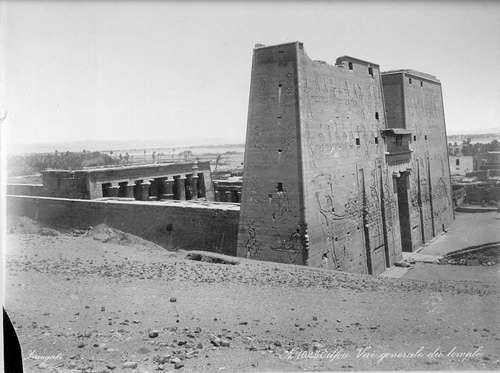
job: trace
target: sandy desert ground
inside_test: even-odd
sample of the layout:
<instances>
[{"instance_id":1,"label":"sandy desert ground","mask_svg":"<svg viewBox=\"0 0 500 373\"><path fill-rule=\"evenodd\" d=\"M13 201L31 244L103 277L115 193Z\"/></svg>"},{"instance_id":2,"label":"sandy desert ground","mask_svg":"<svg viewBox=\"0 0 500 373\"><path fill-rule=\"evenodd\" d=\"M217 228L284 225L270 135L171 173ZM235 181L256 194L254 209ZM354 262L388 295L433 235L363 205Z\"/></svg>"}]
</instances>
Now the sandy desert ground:
<instances>
[{"instance_id":1,"label":"sandy desert ground","mask_svg":"<svg viewBox=\"0 0 500 373\"><path fill-rule=\"evenodd\" d=\"M89 232L58 232L22 219L12 224L8 233L6 308L15 324L23 350L25 370L31 372L150 372L158 371L213 372L331 370L376 370L499 369L499 311L498 283L475 281L428 281L370 277L296 266L240 259L237 265L212 263L185 259L187 252L170 252L141 239L102 227Z\"/></svg>"}]
</instances>

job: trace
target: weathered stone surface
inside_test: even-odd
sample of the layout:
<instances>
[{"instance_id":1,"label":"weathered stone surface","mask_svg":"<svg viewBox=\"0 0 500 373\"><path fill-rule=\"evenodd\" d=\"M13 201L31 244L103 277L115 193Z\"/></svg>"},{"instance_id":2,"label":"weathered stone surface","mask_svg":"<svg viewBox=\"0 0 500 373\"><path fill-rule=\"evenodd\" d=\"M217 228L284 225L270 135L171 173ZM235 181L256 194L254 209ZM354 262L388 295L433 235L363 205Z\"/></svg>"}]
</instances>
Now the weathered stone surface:
<instances>
[{"instance_id":1,"label":"weathered stone surface","mask_svg":"<svg viewBox=\"0 0 500 373\"><path fill-rule=\"evenodd\" d=\"M447 227L452 217L446 142L440 83L430 75L409 71L381 74L378 65L347 56L338 58L334 66L308 58L300 41L278 45L255 48L253 58L242 196L237 255L256 259L313 266L359 273L379 274L402 257L402 250L412 251ZM393 75L404 77L396 83L398 91L391 86ZM414 75L415 85L408 87L407 78ZM410 140L414 134L419 139L415 144ZM387 111L383 99L387 90ZM397 96L403 88L405 96ZM416 149L414 156L409 144ZM402 106L408 110L398 112Z\"/></svg>"}]
</instances>

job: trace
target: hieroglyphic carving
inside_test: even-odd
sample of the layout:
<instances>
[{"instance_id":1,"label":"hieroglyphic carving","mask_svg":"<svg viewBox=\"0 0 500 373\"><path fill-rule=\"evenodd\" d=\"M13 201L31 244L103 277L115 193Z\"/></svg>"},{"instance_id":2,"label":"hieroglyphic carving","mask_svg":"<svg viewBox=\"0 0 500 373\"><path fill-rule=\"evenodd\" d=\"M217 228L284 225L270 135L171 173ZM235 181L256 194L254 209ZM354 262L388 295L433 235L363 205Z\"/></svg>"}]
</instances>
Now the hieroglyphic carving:
<instances>
[{"instance_id":1,"label":"hieroglyphic carving","mask_svg":"<svg viewBox=\"0 0 500 373\"><path fill-rule=\"evenodd\" d=\"M386 180L383 185L384 191L384 199L386 215L386 228L388 232L392 231L394 219L393 218L396 211L397 211L396 200L393 196L393 192Z\"/></svg>"},{"instance_id":2,"label":"hieroglyphic carving","mask_svg":"<svg viewBox=\"0 0 500 373\"><path fill-rule=\"evenodd\" d=\"M288 195L285 191L280 191L273 194L270 192L268 200L271 205L271 209L270 209L272 217L273 223L273 227L278 224L284 219L288 218L288 214L290 210L290 203Z\"/></svg>"},{"instance_id":3,"label":"hieroglyphic carving","mask_svg":"<svg viewBox=\"0 0 500 373\"><path fill-rule=\"evenodd\" d=\"M256 233L255 223L252 221L253 222L249 223L247 229L248 237L245 243L246 252L246 256L247 258L258 257L260 252L260 245L257 240Z\"/></svg>"},{"instance_id":4,"label":"hieroglyphic carving","mask_svg":"<svg viewBox=\"0 0 500 373\"><path fill-rule=\"evenodd\" d=\"M314 186L314 198L317 210L320 216L322 234L325 244L323 247L323 261L333 268L339 269L345 261L346 250L345 245L353 239L354 232L359 229L361 216L361 203L357 197L344 198L340 199L335 197L334 189L334 185L339 185L340 181L331 174L322 173L317 175L311 180Z\"/></svg>"},{"instance_id":5,"label":"hieroglyphic carving","mask_svg":"<svg viewBox=\"0 0 500 373\"><path fill-rule=\"evenodd\" d=\"M303 256L303 251L305 246L305 242L303 230L303 226L299 224L296 229L296 231L291 233L286 239L281 240L279 246L270 246L271 250L279 252L287 256L289 263L297 263L297 256Z\"/></svg>"},{"instance_id":6,"label":"hieroglyphic carving","mask_svg":"<svg viewBox=\"0 0 500 373\"><path fill-rule=\"evenodd\" d=\"M312 77L304 77L302 88L305 94L315 98L319 96L322 100L325 96L328 101L337 101L342 100L348 104L356 104L358 100L364 100L368 99L377 100L381 97L379 91L374 84L369 83L361 85L359 82L351 81L344 79L337 79L332 76L328 77L316 74Z\"/></svg>"},{"instance_id":7,"label":"hieroglyphic carving","mask_svg":"<svg viewBox=\"0 0 500 373\"><path fill-rule=\"evenodd\" d=\"M368 190L369 192L366 198L364 209L366 209L365 214L365 220L369 234L370 244L371 248L374 249L384 245L385 241L381 210L381 197L379 189L379 184L380 182L378 174L382 170L375 167L370 172L370 181L368 185Z\"/></svg>"}]
</instances>

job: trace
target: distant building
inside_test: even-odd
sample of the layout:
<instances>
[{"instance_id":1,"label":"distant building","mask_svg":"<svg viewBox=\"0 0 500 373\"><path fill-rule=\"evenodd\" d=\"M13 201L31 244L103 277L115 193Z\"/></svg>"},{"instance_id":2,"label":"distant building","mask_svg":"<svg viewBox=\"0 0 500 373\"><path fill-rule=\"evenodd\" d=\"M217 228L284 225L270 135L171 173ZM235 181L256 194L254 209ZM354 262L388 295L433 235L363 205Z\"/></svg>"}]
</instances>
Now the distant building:
<instances>
[{"instance_id":1,"label":"distant building","mask_svg":"<svg viewBox=\"0 0 500 373\"><path fill-rule=\"evenodd\" d=\"M500 171L500 151L489 151L489 152L478 154L476 158L477 164L477 169L480 170Z\"/></svg>"},{"instance_id":2,"label":"distant building","mask_svg":"<svg viewBox=\"0 0 500 373\"><path fill-rule=\"evenodd\" d=\"M468 172L472 172L474 169L474 157L470 156L456 155L457 156L450 155L449 158L450 171L451 175L460 175L465 176Z\"/></svg>"},{"instance_id":3,"label":"distant building","mask_svg":"<svg viewBox=\"0 0 500 373\"><path fill-rule=\"evenodd\" d=\"M214 187L214 196L216 202L230 202L239 203L241 202L242 180L242 176L234 176L226 179L215 180L213 181Z\"/></svg>"}]
</instances>

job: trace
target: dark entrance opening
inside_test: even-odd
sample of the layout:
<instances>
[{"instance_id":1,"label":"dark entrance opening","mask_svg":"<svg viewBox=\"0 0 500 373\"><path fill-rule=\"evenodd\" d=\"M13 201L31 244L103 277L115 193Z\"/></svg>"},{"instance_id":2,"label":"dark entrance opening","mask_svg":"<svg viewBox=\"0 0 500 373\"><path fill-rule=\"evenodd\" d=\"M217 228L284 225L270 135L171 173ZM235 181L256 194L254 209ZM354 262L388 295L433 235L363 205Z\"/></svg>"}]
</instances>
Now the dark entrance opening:
<instances>
[{"instance_id":1,"label":"dark entrance opening","mask_svg":"<svg viewBox=\"0 0 500 373\"><path fill-rule=\"evenodd\" d=\"M370 244L370 236L368 226L368 210L366 194L365 186L364 173L364 169L358 169L358 186L360 194L360 198L362 202L362 215L364 231L365 250L366 254L367 268L368 274L373 274L372 255Z\"/></svg>"},{"instance_id":2,"label":"dark entrance opening","mask_svg":"<svg viewBox=\"0 0 500 373\"><path fill-rule=\"evenodd\" d=\"M118 183L119 186L118 197L123 197L121 198L128 197L127 190L128 182L122 182Z\"/></svg>"},{"instance_id":3,"label":"dark entrance opening","mask_svg":"<svg viewBox=\"0 0 500 373\"><path fill-rule=\"evenodd\" d=\"M398 207L400 227L401 239L402 247L402 251L407 252L411 252L412 250L411 226L410 221L410 212L408 199L409 177L408 172L403 172L405 173L400 173L400 177L393 179L395 180L398 202Z\"/></svg>"},{"instance_id":4,"label":"dark entrance opening","mask_svg":"<svg viewBox=\"0 0 500 373\"><path fill-rule=\"evenodd\" d=\"M386 268L390 268L390 256L388 244L387 224L385 206L385 199L383 179L382 171L379 165L377 170L379 175L380 185L379 183L380 193L380 207L382 222L383 235L385 263Z\"/></svg>"},{"instance_id":5,"label":"dark entrance opening","mask_svg":"<svg viewBox=\"0 0 500 373\"><path fill-rule=\"evenodd\" d=\"M103 183L102 186L102 196L105 197L109 197L109 188L110 188L112 184L110 183Z\"/></svg>"},{"instance_id":6,"label":"dark entrance opening","mask_svg":"<svg viewBox=\"0 0 500 373\"><path fill-rule=\"evenodd\" d=\"M436 231L434 217L434 210L433 201L432 188L431 175L430 164L430 160L431 159L427 158L427 162L428 180L429 200L431 217L432 227L432 234L434 238L436 235Z\"/></svg>"}]
</instances>

